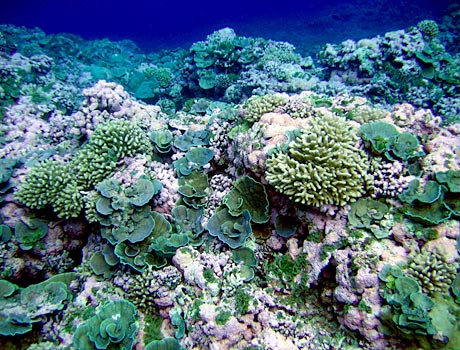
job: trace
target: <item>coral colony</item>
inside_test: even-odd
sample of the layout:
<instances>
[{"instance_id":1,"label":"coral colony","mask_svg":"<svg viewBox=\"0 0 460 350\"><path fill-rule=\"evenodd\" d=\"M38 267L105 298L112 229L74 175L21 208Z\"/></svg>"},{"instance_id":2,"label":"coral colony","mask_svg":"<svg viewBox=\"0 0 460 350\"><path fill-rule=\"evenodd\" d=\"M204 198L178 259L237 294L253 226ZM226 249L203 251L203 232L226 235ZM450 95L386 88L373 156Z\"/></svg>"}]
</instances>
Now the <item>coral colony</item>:
<instances>
[{"instance_id":1,"label":"coral colony","mask_svg":"<svg viewBox=\"0 0 460 350\"><path fill-rule=\"evenodd\" d=\"M74 35L46 35L38 29L0 25L0 117L0 197L0 348L14 350L173 349L371 349L460 349L460 49L458 12L453 11L441 24L428 19L413 27L366 39L325 45L315 58L301 56L290 43L238 36L231 28L224 28L193 44L189 50L143 54L132 42L86 41Z\"/></svg>"}]
</instances>

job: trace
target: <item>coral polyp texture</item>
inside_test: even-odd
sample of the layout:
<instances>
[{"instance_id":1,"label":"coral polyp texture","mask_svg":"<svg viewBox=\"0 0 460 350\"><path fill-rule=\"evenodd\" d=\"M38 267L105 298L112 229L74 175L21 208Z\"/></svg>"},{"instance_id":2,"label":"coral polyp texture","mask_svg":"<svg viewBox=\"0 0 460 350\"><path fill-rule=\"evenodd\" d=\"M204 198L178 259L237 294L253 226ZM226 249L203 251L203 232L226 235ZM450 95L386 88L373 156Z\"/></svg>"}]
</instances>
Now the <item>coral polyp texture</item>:
<instances>
[{"instance_id":1,"label":"coral polyp texture","mask_svg":"<svg viewBox=\"0 0 460 350\"><path fill-rule=\"evenodd\" d=\"M0 25L0 251L0 348L12 350L146 349L297 350L335 349L398 350L460 350L460 141L458 51L458 39L447 35L460 32L458 7L441 21L425 20L409 28L359 40L325 45L314 60L286 42L239 36L232 28L222 28L186 49L145 54L131 41L85 40L73 35L48 35L37 29Z\"/></svg>"},{"instance_id":2,"label":"coral polyp texture","mask_svg":"<svg viewBox=\"0 0 460 350\"><path fill-rule=\"evenodd\" d=\"M279 191L297 202L318 207L324 205L344 205L357 199L364 195L371 181L369 173L370 162L366 153L358 147L359 138L353 125L343 118L329 114L311 118L309 126L293 132L293 140L275 150L266 162L266 180Z\"/></svg>"}]
</instances>

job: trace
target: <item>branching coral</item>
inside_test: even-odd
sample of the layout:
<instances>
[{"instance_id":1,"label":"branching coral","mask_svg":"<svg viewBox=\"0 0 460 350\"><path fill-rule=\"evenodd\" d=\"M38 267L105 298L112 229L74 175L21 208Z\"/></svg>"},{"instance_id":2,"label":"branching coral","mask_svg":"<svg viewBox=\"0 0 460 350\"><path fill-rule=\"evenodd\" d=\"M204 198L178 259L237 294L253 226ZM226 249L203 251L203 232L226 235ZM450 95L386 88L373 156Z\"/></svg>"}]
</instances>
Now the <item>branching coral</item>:
<instances>
[{"instance_id":1,"label":"branching coral","mask_svg":"<svg viewBox=\"0 0 460 350\"><path fill-rule=\"evenodd\" d=\"M390 162L386 162L378 163L374 171L374 190L373 197L396 197L400 193L406 189L411 178L410 176L404 176L404 166L401 162L397 161Z\"/></svg>"},{"instance_id":2,"label":"branching coral","mask_svg":"<svg viewBox=\"0 0 460 350\"><path fill-rule=\"evenodd\" d=\"M432 40L439 35L439 29L438 25L435 21L431 20L421 20L417 25L417 29L422 33L424 38L429 41Z\"/></svg>"},{"instance_id":3,"label":"branching coral","mask_svg":"<svg viewBox=\"0 0 460 350\"><path fill-rule=\"evenodd\" d=\"M448 263L445 256L439 252L435 251L424 251L416 256L415 256L409 264L407 273L413 278L418 281L421 286L423 292L429 295L433 294L437 292L442 293L447 293L449 288L457 273L459 266L458 262Z\"/></svg>"},{"instance_id":4,"label":"branching coral","mask_svg":"<svg viewBox=\"0 0 460 350\"><path fill-rule=\"evenodd\" d=\"M287 195L297 202L314 206L318 206L330 204L343 205L360 197L365 193L370 180L369 169L369 161L367 156L361 149L357 147L358 137L353 125L341 118L328 113L321 117L315 117L311 119L311 125L297 131L294 140L278 148L266 162L267 169L266 178L277 190Z\"/></svg>"},{"instance_id":5,"label":"branching coral","mask_svg":"<svg viewBox=\"0 0 460 350\"><path fill-rule=\"evenodd\" d=\"M51 160L40 163L31 169L24 182L17 193L16 198L30 208L40 209L50 205L59 217L77 217L80 213L84 206L83 197L81 191L89 190L99 182L110 175L115 171L118 161L125 156L131 156L137 153L148 153L152 151L152 146L144 132L134 123L121 120L103 123L96 129L89 142L81 149L77 153L71 161L66 164Z\"/></svg>"},{"instance_id":6,"label":"branching coral","mask_svg":"<svg viewBox=\"0 0 460 350\"><path fill-rule=\"evenodd\" d=\"M137 153L148 153L152 152L152 146L149 140L142 130L134 123L121 120L117 120L102 124L96 129L87 145L74 157L71 164L73 168L78 182L84 184L88 187L92 186L103 180L112 173L115 169L117 161L126 156L132 156Z\"/></svg>"},{"instance_id":7,"label":"branching coral","mask_svg":"<svg viewBox=\"0 0 460 350\"><path fill-rule=\"evenodd\" d=\"M179 272L175 267L171 266L166 267L162 270L158 270L151 266L149 266L140 274L121 273L120 270L114 278L114 284L122 288L125 292L127 298L136 305L138 309L149 314L155 314L158 307L161 308L172 306L174 303L172 291L181 283L181 276Z\"/></svg>"},{"instance_id":8,"label":"branching coral","mask_svg":"<svg viewBox=\"0 0 460 350\"><path fill-rule=\"evenodd\" d=\"M287 103L287 99L282 95L269 94L269 95L251 97L244 105L244 119L253 122L258 121L263 114L274 111L278 107L285 105Z\"/></svg>"},{"instance_id":9,"label":"branching coral","mask_svg":"<svg viewBox=\"0 0 460 350\"><path fill-rule=\"evenodd\" d=\"M16 194L16 198L30 208L35 209L42 209L50 205L58 216L63 217L76 217L84 206L83 198L79 191L77 183L69 172L66 164L51 160L47 160L38 164L30 170L24 183Z\"/></svg>"}]
</instances>

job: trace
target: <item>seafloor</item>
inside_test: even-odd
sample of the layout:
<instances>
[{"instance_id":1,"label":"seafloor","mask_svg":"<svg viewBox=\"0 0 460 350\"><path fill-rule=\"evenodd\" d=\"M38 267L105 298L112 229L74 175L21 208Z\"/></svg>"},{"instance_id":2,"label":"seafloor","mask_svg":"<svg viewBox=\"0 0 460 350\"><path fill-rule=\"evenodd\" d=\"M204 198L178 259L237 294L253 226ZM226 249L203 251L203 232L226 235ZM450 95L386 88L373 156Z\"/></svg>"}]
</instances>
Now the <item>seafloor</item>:
<instances>
[{"instance_id":1,"label":"seafloor","mask_svg":"<svg viewBox=\"0 0 460 350\"><path fill-rule=\"evenodd\" d=\"M417 25L370 38L323 45L314 55L299 54L290 43L242 36L226 27L183 50L166 50L145 54L131 41L86 40L71 34L47 35L38 29L0 25L0 201L0 349L59 349L213 349L435 349L460 349L460 7L454 5L441 21L421 20Z\"/></svg>"}]
</instances>

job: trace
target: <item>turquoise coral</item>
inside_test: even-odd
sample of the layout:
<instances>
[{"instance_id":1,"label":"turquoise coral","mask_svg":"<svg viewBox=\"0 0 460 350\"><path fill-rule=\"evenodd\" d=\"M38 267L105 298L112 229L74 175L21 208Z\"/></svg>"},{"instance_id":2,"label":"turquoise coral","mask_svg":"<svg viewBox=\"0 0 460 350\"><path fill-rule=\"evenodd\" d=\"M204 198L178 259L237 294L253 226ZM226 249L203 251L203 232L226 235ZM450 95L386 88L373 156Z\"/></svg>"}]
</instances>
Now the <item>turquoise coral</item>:
<instances>
[{"instance_id":1,"label":"turquoise coral","mask_svg":"<svg viewBox=\"0 0 460 350\"><path fill-rule=\"evenodd\" d=\"M21 288L16 285L5 280L0 280L0 335L7 336L26 333L32 330L33 324L42 321L43 317L63 308L71 300L71 296L68 286L76 277L75 273L64 273L37 284L32 284L25 288Z\"/></svg>"},{"instance_id":2,"label":"turquoise coral","mask_svg":"<svg viewBox=\"0 0 460 350\"><path fill-rule=\"evenodd\" d=\"M137 311L133 304L124 300L118 300L109 302L102 306L97 313L78 327L74 335L74 344L75 348L81 350L108 349L131 350L134 344L134 340L138 330L137 317Z\"/></svg>"}]
</instances>

